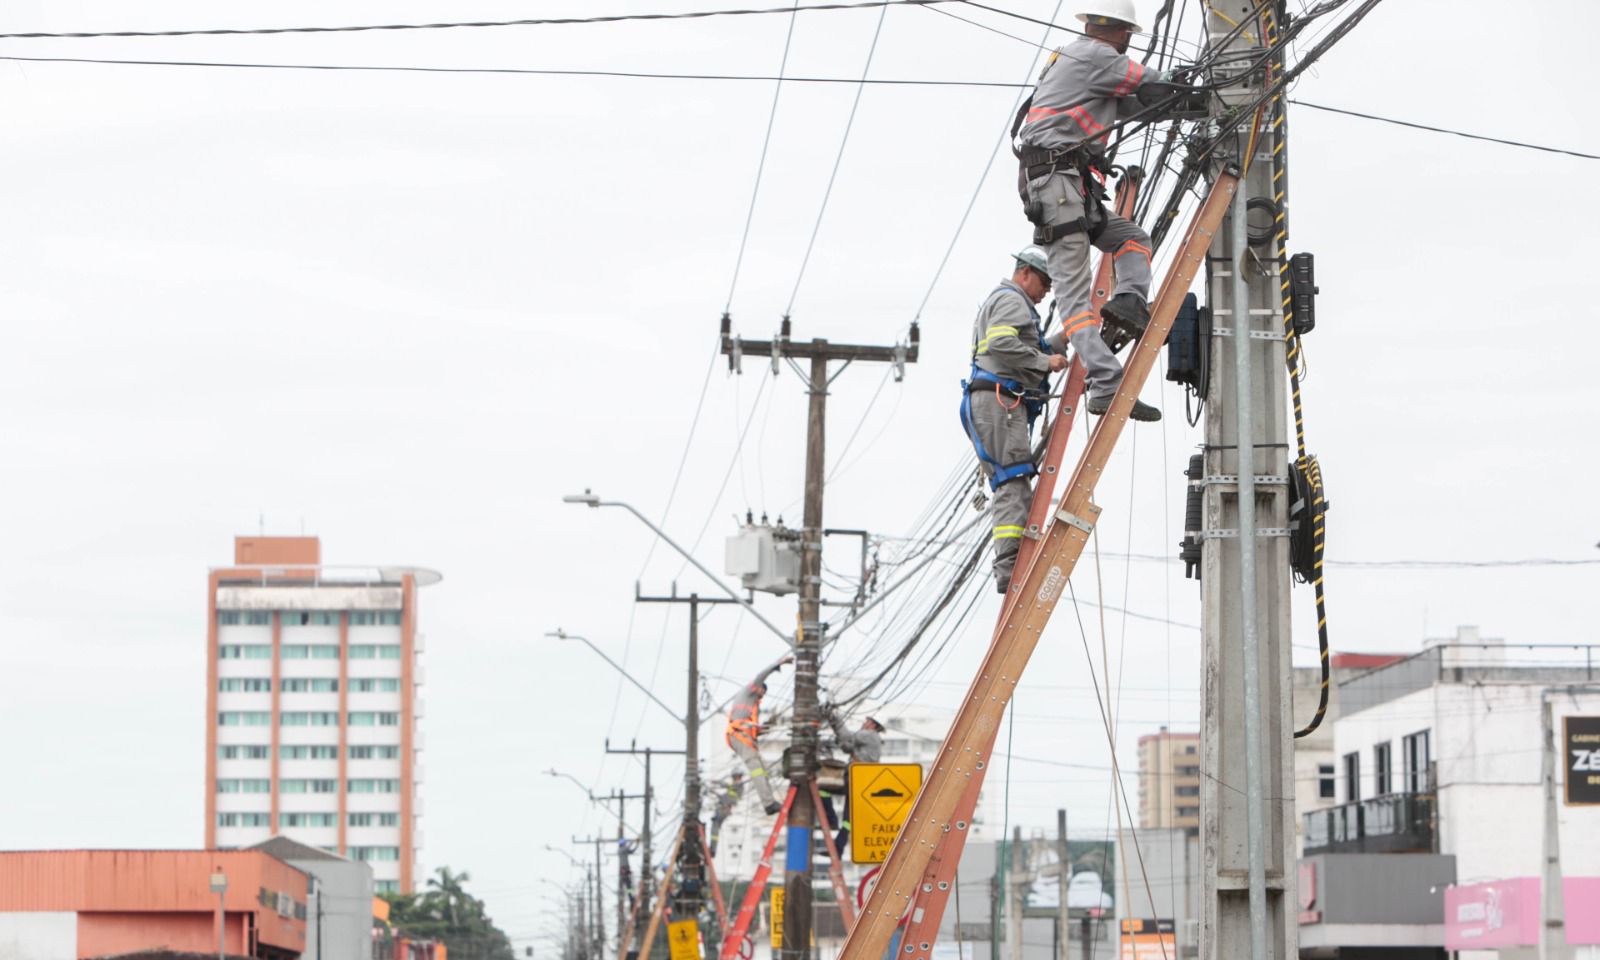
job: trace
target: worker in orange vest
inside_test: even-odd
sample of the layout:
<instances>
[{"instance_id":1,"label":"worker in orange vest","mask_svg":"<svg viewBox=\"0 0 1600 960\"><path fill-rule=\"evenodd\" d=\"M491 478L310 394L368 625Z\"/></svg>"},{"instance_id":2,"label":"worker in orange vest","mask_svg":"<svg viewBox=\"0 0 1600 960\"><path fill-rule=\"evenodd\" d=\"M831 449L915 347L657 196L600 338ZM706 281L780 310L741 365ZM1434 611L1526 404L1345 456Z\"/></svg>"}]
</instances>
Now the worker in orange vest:
<instances>
[{"instance_id":1,"label":"worker in orange vest","mask_svg":"<svg viewBox=\"0 0 1600 960\"><path fill-rule=\"evenodd\" d=\"M792 663L794 658L790 656L779 661L762 672L736 697L730 707L725 738L728 745L746 766L767 815L779 813L782 805L776 798L757 744L761 731L759 712L761 701L767 691L767 678L786 664Z\"/></svg>"}]
</instances>

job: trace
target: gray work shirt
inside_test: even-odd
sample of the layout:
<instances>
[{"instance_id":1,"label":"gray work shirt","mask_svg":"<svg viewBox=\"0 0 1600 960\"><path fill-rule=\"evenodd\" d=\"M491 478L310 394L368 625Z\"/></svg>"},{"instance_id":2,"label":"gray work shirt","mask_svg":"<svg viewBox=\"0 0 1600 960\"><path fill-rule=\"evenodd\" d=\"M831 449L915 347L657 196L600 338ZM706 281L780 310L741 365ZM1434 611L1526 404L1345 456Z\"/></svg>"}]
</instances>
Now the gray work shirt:
<instances>
[{"instance_id":1,"label":"gray work shirt","mask_svg":"<svg viewBox=\"0 0 1600 960\"><path fill-rule=\"evenodd\" d=\"M882 736L880 732L863 727L854 731L847 730L837 718L829 720L835 733L840 749L851 756L854 761L869 763L876 763L880 761L882 753Z\"/></svg>"},{"instance_id":2,"label":"gray work shirt","mask_svg":"<svg viewBox=\"0 0 1600 960\"><path fill-rule=\"evenodd\" d=\"M1066 346L1058 332L1045 341L1048 351L1040 350L1039 315L1028 297L1013 280L1006 279L986 298L975 319L972 342L975 362L979 368L1004 379L1017 380L1030 387L1035 386L1050 373L1048 353L1066 353Z\"/></svg>"},{"instance_id":3,"label":"gray work shirt","mask_svg":"<svg viewBox=\"0 0 1600 960\"><path fill-rule=\"evenodd\" d=\"M1135 95L1140 86L1158 75L1103 41L1084 37L1054 51L1041 74L1019 138L1024 145L1054 149L1085 143L1096 156L1105 153L1108 127L1120 117L1128 117L1142 108Z\"/></svg>"}]
</instances>

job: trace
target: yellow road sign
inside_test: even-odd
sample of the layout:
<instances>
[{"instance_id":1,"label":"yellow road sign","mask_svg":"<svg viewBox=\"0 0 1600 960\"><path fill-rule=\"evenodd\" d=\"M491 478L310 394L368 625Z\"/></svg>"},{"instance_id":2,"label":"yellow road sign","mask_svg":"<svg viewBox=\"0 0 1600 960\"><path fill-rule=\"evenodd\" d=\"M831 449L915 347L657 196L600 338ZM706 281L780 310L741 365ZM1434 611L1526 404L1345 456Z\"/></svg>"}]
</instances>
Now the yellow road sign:
<instances>
[{"instance_id":1,"label":"yellow road sign","mask_svg":"<svg viewBox=\"0 0 1600 960\"><path fill-rule=\"evenodd\" d=\"M672 922L668 924L668 939L670 960L700 960L699 934L697 921L693 919Z\"/></svg>"},{"instance_id":2,"label":"yellow road sign","mask_svg":"<svg viewBox=\"0 0 1600 960\"><path fill-rule=\"evenodd\" d=\"M914 763L884 764L852 763L849 770L849 810L851 857L853 863L876 863L884 861L910 811L922 781L922 767Z\"/></svg>"},{"instance_id":3,"label":"yellow road sign","mask_svg":"<svg viewBox=\"0 0 1600 960\"><path fill-rule=\"evenodd\" d=\"M783 913L785 890L782 885L775 885L770 892L770 941L772 949L777 950L782 949Z\"/></svg>"}]
</instances>

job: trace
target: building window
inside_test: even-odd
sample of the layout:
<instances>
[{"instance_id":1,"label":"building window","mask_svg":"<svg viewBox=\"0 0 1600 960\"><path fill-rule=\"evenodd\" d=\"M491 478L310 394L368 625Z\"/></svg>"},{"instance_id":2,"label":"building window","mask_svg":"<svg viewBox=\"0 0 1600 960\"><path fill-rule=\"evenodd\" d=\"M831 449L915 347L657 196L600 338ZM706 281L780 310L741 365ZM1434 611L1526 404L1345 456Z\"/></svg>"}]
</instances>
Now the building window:
<instances>
[{"instance_id":1,"label":"building window","mask_svg":"<svg viewBox=\"0 0 1600 960\"><path fill-rule=\"evenodd\" d=\"M355 693L378 692L399 692L399 680L395 678L357 678L350 680L350 691Z\"/></svg>"},{"instance_id":2,"label":"building window","mask_svg":"<svg viewBox=\"0 0 1600 960\"><path fill-rule=\"evenodd\" d=\"M350 644L350 659L400 659L401 649L399 645Z\"/></svg>"},{"instance_id":3,"label":"building window","mask_svg":"<svg viewBox=\"0 0 1600 960\"><path fill-rule=\"evenodd\" d=\"M337 692L339 682L337 678L283 678L280 683L280 688L283 693L304 692Z\"/></svg>"},{"instance_id":4,"label":"building window","mask_svg":"<svg viewBox=\"0 0 1600 960\"><path fill-rule=\"evenodd\" d=\"M280 716L280 726L338 726L339 713L334 712L282 712Z\"/></svg>"},{"instance_id":5,"label":"building window","mask_svg":"<svg viewBox=\"0 0 1600 960\"><path fill-rule=\"evenodd\" d=\"M269 815L265 813L218 813L218 827L269 827Z\"/></svg>"},{"instance_id":6,"label":"building window","mask_svg":"<svg viewBox=\"0 0 1600 960\"><path fill-rule=\"evenodd\" d=\"M1360 752L1353 752L1345 755L1344 760L1344 777L1346 784L1346 802L1351 803L1361 800L1360 781Z\"/></svg>"},{"instance_id":7,"label":"building window","mask_svg":"<svg viewBox=\"0 0 1600 960\"><path fill-rule=\"evenodd\" d=\"M349 713L349 725L353 727L360 726L396 726L399 722L399 714L395 712L377 712L363 711Z\"/></svg>"},{"instance_id":8,"label":"building window","mask_svg":"<svg viewBox=\"0 0 1600 960\"><path fill-rule=\"evenodd\" d=\"M217 621L219 626L232 625L239 625L241 622L241 613L238 611L218 611L217 616Z\"/></svg>"},{"instance_id":9,"label":"building window","mask_svg":"<svg viewBox=\"0 0 1600 960\"><path fill-rule=\"evenodd\" d=\"M1336 799L1336 768L1334 764L1318 764L1318 798L1331 800Z\"/></svg>"},{"instance_id":10,"label":"building window","mask_svg":"<svg viewBox=\"0 0 1600 960\"><path fill-rule=\"evenodd\" d=\"M396 626L401 625L401 611L395 610L382 610L380 611L351 611L349 615L351 626L389 625Z\"/></svg>"},{"instance_id":11,"label":"building window","mask_svg":"<svg viewBox=\"0 0 1600 960\"><path fill-rule=\"evenodd\" d=\"M349 745L348 750L348 758L352 760L383 759L399 759L399 747L395 745Z\"/></svg>"},{"instance_id":12,"label":"building window","mask_svg":"<svg viewBox=\"0 0 1600 960\"><path fill-rule=\"evenodd\" d=\"M398 813L384 813L362 812L348 814L348 822L350 827L393 827L398 825Z\"/></svg>"},{"instance_id":13,"label":"building window","mask_svg":"<svg viewBox=\"0 0 1600 960\"><path fill-rule=\"evenodd\" d=\"M337 626L339 622L339 613L335 611L280 611L281 623L286 626L305 626L309 625L328 626Z\"/></svg>"},{"instance_id":14,"label":"building window","mask_svg":"<svg viewBox=\"0 0 1600 960\"><path fill-rule=\"evenodd\" d=\"M271 619L271 613L268 611L243 611L243 622L245 625L260 626L266 626L270 625Z\"/></svg>"},{"instance_id":15,"label":"building window","mask_svg":"<svg viewBox=\"0 0 1600 960\"><path fill-rule=\"evenodd\" d=\"M303 828L336 827L336 814L330 813L282 813L279 818L281 827L299 827Z\"/></svg>"},{"instance_id":16,"label":"building window","mask_svg":"<svg viewBox=\"0 0 1600 960\"><path fill-rule=\"evenodd\" d=\"M1391 788L1391 774L1392 766L1390 742L1385 742L1374 746L1374 796L1381 796L1389 793Z\"/></svg>"},{"instance_id":17,"label":"building window","mask_svg":"<svg viewBox=\"0 0 1600 960\"><path fill-rule=\"evenodd\" d=\"M1181 765L1174 768L1175 775L1183 777L1198 777L1200 773L1200 768L1196 765Z\"/></svg>"},{"instance_id":18,"label":"building window","mask_svg":"<svg viewBox=\"0 0 1600 960\"><path fill-rule=\"evenodd\" d=\"M1176 817L1198 817L1199 813L1199 806L1180 806L1176 808Z\"/></svg>"},{"instance_id":19,"label":"building window","mask_svg":"<svg viewBox=\"0 0 1600 960\"><path fill-rule=\"evenodd\" d=\"M255 644L239 645L219 645L219 659L270 659L272 655L272 648L270 644Z\"/></svg>"},{"instance_id":20,"label":"building window","mask_svg":"<svg viewBox=\"0 0 1600 960\"><path fill-rule=\"evenodd\" d=\"M301 794L306 793L329 794L337 792L338 780L328 779L282 779L280 783L280 792Z\"/></svg>"},{"instance_id":21,"label":"building window","mask_svg":"<svg viewBox=\"0 0 1600 960\"><path fill-rule=\"evenodd\" d=\"M219 679L219 692L271 692L271 678L248 678L236 677Z\"/></svg>"},{"instance_id":22,"label":"building window","mask_svg":"<svg viewBox=\"0 0 1600 960\"><path fill-rule=\"evenodd\" d=\"M337 745L282 745L279 749L280 760L317 760L324 759L337 760Z\"/></svg>"},{"instance_id":23,"label":"building window","mask_svg":"<svg viewBox=\"0 0 1600 960\"><path fill-rule=\"evenodd\" d=\"M397 861L399 857L399 851L397 847L371 847L357 846L349 848L349 855L351 859L359 861Z\"/></svg>"},{"instance_id":24,"label":"building window","mask_svg":"<svg viewBox=\"0 0 1600 960\"><path fill-rule=\"evenodd\" d=\"M219 759L269 759L270 746L264 745L223 745L218 748Z\"/></svg>"},{"instance_id":25,"label":"building window","mask_svg":"<svg viewBox=\"0 0 1600 960\"><path fill-rule=\"evenodd\" d=\"M353 779L348 781L348 790L350 794L363 793L397 793L399 789L399 781L395 779Z\"/></svg>"},{"instance_id":26,"label":"building window","mask_svg":"<svg viewBox=\"0 0 1600 960\"><path fill-rule=\"evenodd\" d=\"M270 793L270 781L266 779L218 779L217 784L217 793Z\"/></svg>"},{"instance_id":27,"label":"building window","mask_svg":"<svg viewBox=\"0 0 1600 960\"><path fill-rule=\"evenodd\" d=\"M281 656L283 660L298 659L325 659L336 660L339 656L339 649L337 645L283 645L281 649Z\"/></svg>"},{"instance_id":28,"label":"building window","mask_svg":"<svg viewBox=\"0 0 1600 960\"><path fill-rule=\"evenodd\" d=\"M270 725L270 711L225 711L218 714L218 726L265 726Z\"/></svg>"},{"instance_id":29,"label":"building window","mask_svg":"<svg viewBox=\"0 0 1600 960\"><path fill-rule=\"evenodd\" d=\"M1199 786L1178 786L1173 789L1176 797L1199 797Z\"/></svg>"},{"instance_id":30,"label":"building window","mask_svg":"<svg viewBox=\"0 0 1600 960\"><path fill-rule=\"evenodd\" d=\"M1193 744L1184 746L1183 754L1188 755L1193 755L1197 753L1197 747Z\"/></svg>"},{"instance_id":31,"label":"building window","mask_svg":"<svg viewBox=\"0 0 1600 960\"><path fill-rule=\"evenodd\" d=\"M398 880L374 880L374 890L376 894L398 894Z\"/></svg>"},{"instance_id":32,"label":"building window","mask_svg":"<svg viewBox=\"0 0 1600 960\"><path fill-rule=\"evenodd\" d=\"M1432 790L1429 771L1431 763L1430 730L1424 730L1404 737L1402 747L1404 768L1403 783L1404 793L1426 793Z\"/></svg>"}]
</instances>

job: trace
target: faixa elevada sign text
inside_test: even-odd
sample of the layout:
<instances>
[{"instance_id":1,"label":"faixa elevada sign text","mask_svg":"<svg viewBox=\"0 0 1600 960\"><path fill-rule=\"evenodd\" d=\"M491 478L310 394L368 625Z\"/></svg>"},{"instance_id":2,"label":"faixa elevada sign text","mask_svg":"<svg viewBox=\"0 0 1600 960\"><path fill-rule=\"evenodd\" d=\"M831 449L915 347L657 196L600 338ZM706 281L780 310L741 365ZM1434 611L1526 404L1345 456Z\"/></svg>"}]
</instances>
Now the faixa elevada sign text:
<instances>
[{"instance_id":1,"label":"faixa elevada sign text","mask_svg":"<svg viewBox=\"0 0 1600 960\"><path fill-rule=\"evenodd\" d=\"M1600 716L1566 716L1564 720L1563 745L1565 761L1565 802L1569 805L1600 805Z\"/></svg>"}]
</instances>

